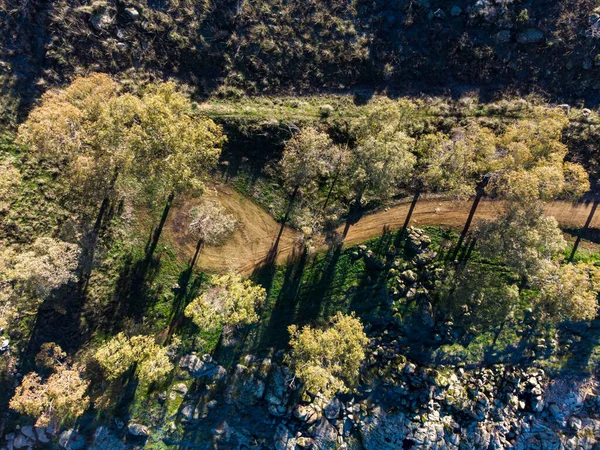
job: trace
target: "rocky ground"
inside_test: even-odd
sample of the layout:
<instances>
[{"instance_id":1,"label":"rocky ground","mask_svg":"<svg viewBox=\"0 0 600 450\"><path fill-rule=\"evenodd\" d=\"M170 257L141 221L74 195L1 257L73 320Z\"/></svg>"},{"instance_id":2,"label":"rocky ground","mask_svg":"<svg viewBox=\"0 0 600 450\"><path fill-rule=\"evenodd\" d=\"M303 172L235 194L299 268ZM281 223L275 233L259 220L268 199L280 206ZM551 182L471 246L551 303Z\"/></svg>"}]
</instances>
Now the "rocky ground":
<instances>
[{"instance_id":1,"label":"rocky ground","mask_svg":"<svg viewBox=\"0 0 600 450\"><path fill-rule=\"evenodd\" d=\"M268 357L247 354L229 369L208 355L187 353L178 357L176 375L168 389L152 393L144 405L144 414L123 412L109 419L81 421L72 428L57 430L23 426L7 434L0 446L1 450L41 448L124 450L138 448L255 449L299 450L304 448L385 450L408 449L594 449L600 446L600 387L595 376L556 371L548 374L535 360L528 364L492 364L484 367L468 365L463 362L452 365L418 363L405 357L405 344L396 331L370 332L370 341L361 373L361 381L354 391L329 400L302 395L300 385L289 368L283 351L272 351ZM392 253L383 258L364 246L357 247L352 257L363 259L374 273L385 273L390 281L390 301L415 301L424 328L437 329L433 322L427 277L435 277L435 252L429 248L430 239L420 230L410 229L408 245L415 258L402 264ZM436 334L441 340L445 339L442 332Z\"/></svg>"}]
</instances>

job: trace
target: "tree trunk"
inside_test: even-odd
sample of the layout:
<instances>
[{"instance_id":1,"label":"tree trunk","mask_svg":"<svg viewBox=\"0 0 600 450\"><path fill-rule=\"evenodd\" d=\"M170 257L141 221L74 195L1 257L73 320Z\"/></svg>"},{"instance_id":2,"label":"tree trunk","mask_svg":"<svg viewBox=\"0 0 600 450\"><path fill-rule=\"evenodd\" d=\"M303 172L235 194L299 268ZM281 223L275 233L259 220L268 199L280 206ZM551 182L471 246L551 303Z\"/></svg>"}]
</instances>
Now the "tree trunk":
<instances>
[{"instance_id":1,"label":"tree trunk","mask_svg":"<svg viewBox=\"0 0 600 450\"><path fill-rule=\"evenodd\" d=\"M595 199L593 203L592 207L583 228L579 230L577 238L574 245L568 261L572 262L581 240L582 236L588 229L590 225L595 213L598 206L599 200Z\"/></svg>"}]
</instances>

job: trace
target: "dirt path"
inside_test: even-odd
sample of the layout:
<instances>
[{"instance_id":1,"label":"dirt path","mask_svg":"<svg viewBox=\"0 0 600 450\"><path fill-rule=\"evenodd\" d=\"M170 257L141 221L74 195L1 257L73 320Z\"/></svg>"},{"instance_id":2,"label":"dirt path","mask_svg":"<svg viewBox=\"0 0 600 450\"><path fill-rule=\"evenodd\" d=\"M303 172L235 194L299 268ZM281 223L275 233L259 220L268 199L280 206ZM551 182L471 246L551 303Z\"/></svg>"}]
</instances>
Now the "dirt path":
<instances>
[{"instance_id":1,"label":"dirt path","mask_svg":"<svg viewBox=\"0 0 600 450\"><path fill-rule=\"evenodd\" d=\"M267 257L280 230L280 225L265 211L249 199L228 187L221 185L206 193L204 197L217 199L227 211L235 216L239 224L235 234L221 246L203 248L198 260L197 267L206 270L214 271L237 270L244 273L249 273ZM464 226L472 201L459 201L422 199L418 203L411 219L411 226L439 225L460 229ZM351 226L344 245L354 245L382 234L385 226L394 231L398 229L404 224L410 203L402 203L387 210L364 216L357 224ZM187 233L187 213L200 199L185 200L175 207L165 227L165 238L176 248L180 250L180 257L190 260L195 250L196 240ZM545 213L555 217L562 227L582 227L587 218L592 204L563 202L554 202L546 206ZM283 262L294 252L300 233L285 227L278 246L276 262ZM482 200L475 215L475 221L495 218L502 209L503 201ZM600 228L600 212L590 225L595 228Z\"/></svg>"}]
</instances>

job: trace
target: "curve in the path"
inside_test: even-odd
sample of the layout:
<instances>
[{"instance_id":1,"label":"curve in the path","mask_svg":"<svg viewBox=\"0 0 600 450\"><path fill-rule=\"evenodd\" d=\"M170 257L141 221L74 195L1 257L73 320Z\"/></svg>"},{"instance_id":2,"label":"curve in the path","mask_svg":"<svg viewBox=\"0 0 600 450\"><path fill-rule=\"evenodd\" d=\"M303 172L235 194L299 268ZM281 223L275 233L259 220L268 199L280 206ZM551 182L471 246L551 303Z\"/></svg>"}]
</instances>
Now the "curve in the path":
<instances>
[{"instance_id":1,"label":"curve in the path","mask_svg":"<svg viewBox=\"0 0 600 450\"><path fill-rule=\"evenodd\" d=\"M275 240L280 230L280 225L264 210L246 197L226 186L220 185L205 196L219 200L225 209L236 217L239 225L234 235L222 245L203 248L198 260L198 267L204 270L215 271L236 270L246 274L264 262L271 251ZM430 199L422 199L417 204L412 216L410 224L414 226L425 226L429 225L444 226L460 229L465 225L472 201L465 201ZM388 209L364 216L361 220L350 228L345 241L347 247L381 235L385 228L393 231L402 227L409 209L410 203L402 203ZM187 233L187 211L200 201L192 198L175 207L165 227L165 238L179 250L181 257L191 259L197 242ZM554 216L563 228L575 228L582 227L588 217L592 203L576 203L557 201L547 204L545 211L547 215ZM277 247L276 262L282 263L296 250L300 234L286 226ZM475 216L475 220L495 219L503 209L503 202L483 199L480 203ZM600 228L600 212L594 218L590 226L594 228ZM343 226L337 230L341 233Z\"/></svg>"}]
</instances>

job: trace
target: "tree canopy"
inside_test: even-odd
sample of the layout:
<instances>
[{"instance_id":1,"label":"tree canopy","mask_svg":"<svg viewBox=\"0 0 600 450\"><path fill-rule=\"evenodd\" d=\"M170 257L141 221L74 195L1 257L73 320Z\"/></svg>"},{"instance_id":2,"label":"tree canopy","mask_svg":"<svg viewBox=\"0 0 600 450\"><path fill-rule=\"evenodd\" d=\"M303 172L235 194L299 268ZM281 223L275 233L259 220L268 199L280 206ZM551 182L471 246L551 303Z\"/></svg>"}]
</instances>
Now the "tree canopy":
<instances>
[{"instance_id":1,"label":"tree canopy","mask_svg":"<svg viewBox=\"0 0 600 450\"><path fill-rule=\"evenodd\" d=\"M48 378L44 379L38 374L34 372L25 375L10 402L10 408L35 418L37 427L44 427L75 419L83 414L89 406L90 402L89 397L85 394L90 383L82 377L84 370L83 366L68 363L64 361L65 355L57 344L51 343L45 345L36 359L44 367L51 368L53 372Z\"/></svg>"},{"instance_id":2,"label":"tree canopy","mask_svg":"<svg viewBox=\"0 0 600 450\"><path fill-rule=\"evenodd\" d=\"M327 398L331 398L338 392L347 392L358 377L360 365L365 357L364 348L368 342L368 338L364 332L362 323L353 315L344 315L339 312L332 318L329 328L321 329L305 326L300 329L294 324L289 327L291 354L291 359L295 368L297 377L304 383L306 391L314 395L320 393Z\"/></svg>"},{"instance_id":3,"label":"tree canopy","mask_svg":"<svg viewBox=\"0 0 600 450\"><path fill-rule=\"evenodd\" d=\"M249 280L243 280L240 274L231 273L223 276L213 276L210 281L211 285L207 291L192 301L185 309L185 315L190 318L199 327L204 330L218 330L224 326L235 327L256 323L259 319L256 311L263 303L266 298L266 289L256 285Z\"/></svg>"}]
</instances>

